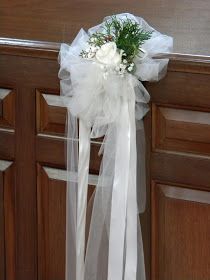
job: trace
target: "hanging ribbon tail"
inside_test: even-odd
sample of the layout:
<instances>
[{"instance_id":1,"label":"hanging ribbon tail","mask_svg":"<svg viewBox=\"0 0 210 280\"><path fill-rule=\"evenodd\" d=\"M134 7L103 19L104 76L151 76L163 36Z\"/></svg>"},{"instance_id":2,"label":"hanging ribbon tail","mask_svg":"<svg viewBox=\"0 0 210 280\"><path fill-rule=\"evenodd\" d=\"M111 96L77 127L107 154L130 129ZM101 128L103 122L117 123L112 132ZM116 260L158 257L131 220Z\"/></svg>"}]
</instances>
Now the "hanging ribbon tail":
<instances>
[{"instance_id":1,"label":"hanging ribbon tail","mask_svg":"<svg viewBox=\"0 0 210 280\"><path fill-rule=\"evenodd\" d=\"M109 125L104 143L104 149L103 158L100 170L99 179L95 194L91 221L88 241L85 262L85 280L93 280L122 279L127 280L134 279L145 280L144 262L142 240L140 225L138 217L136 185L136 138L135 115L135 102L134 98L130 105L126 99L122 103L121 112L116 123ZM138 267L141 267L140 272Z\"/></svg>"},{"instance_id":2,"label":"hanging ribbon tail","mask_svg":"<svg viewBox=\"0 0 210 280\"><path fill-rule=\"evenodd\" d=\"M119 122L114 125L110 125L107 134L107 138L104 144L104 154L94 201L86 257L85 256L85 233L88 177L89 169L89 155L90 151L89 138L89 131L82 121L80 121L80 147L78 150L78 143L76 140L76 131L77 125L71 125L71 132L68 138L70 150L71 148L68 170L70 169L67 190L67 224L66 247L66 279L71 279L75 274L75 279L90 279L97 280L99 276L104 276L99 279L106 279L108 270L109 279L116 279L113 277L121 277L120 280L125 274L125 280L135 277L137 270L137 248L141 249L138 253L140 260L140 272L142 276L140 280L145 280L142 240L141 231L137 229L140 226L138 218L135 175L136 173L136 154L135 121L134 110L131 110L126 101L123 105L121 114L119 117ZM77 155L76 150L79 155L78 164L79 168L76 167L75 162ZM74 120L71 115L70 124ZM74 187L77 182L77 189ZM76 176L78 170L78 179Z\"/></svg>"},{"instance_id":3,"label":"hanging ribbon tail","mask_svg":"<svg viewBox=\"0 0 210 280\"><path fill-rule=\"evenodd\" d=\"M66 161L67 165L67 177L66 200L66 256L65 275L65 279L76 279L76 219L76 212L77 190L77 184L78 180L77 176L78 172L78 140L77 142L78 134L77 119L71 115L70 111L68 109L67 120L67 157Z\"/></svg>"},{"instance_id":4,"label":"hanging ribbon tail","mask_svg":"<svg viewBox=\"0 0 210 280\"><path fill-rule=\"evenodd\" d=\"M78 179L77 202L77 213L76 236L76 280L84 280L85 262L85 241L86 219L87 200L88 188L89 165L90 157L90 129L81 118L79 121L79 151L78 174Z\"/></svg>"},{"instance_id":5,"label":"hanging ribbon tail","mask_svg":"<svg viewBox=\"0 0 210 280\"><path fill-rule=\"evenodd\" d=\"M67 182L66 205L67 214L66 212L66 279L78 279L83 280L84 278L85 262L84 264L85 256L85 240L86 218L87 201L88 183L89 170L90 150L90 129L81 118L79 121L79 134L78 131L78 125L77 118L71 115L70 111L68 109L68 124L67 147L67 175L68 173ZM78 139L78 134L79 136L79 142Z\"/></svg>"},{"instance_id":6,"label":"hanging ribbon tail","mask_svg":"<svg viewBox=\"0 0 210 280\"><path fill-rule=\"evenodd\" d=\"M118 120L117 127L117 139L115 161L115 172L113 186L111 206L110 228L109 245L108 270L108 279L123 279L124 269L125 246L126 226L128 194L129 182L129 174L131 139L131 126L129 114L128 103L125 99L122 102L121 113ZM136 268L136 260L134 260L134 265Z\"/></svg>"},{"instance_id":7,"label":"hanging ribbon tail","mask_svg":"<svg viewBox=\"0 0 210 280\"><path fill-rule=\"evenodd\" d=\"M68 168L70 176L68 179L67 192L67 225L66 248L66 280L71 280L73 274L76 280L105 280L109 279L130 280L145 280L144 257L140 224L138 216L137 193L137 184L136 180L137 170L136 133L135 106L135 91L132 83L130 83L129 91L130 93L130 99L122 98L120 112L116 121L108 125L103 144L103 157L94 198L91 203L93 203L93 207L88 237L87 248L85 246L86 215L90 153L90 136L93 132L83 119L79 119L79 134L77 130L77 119L69 113L68 142ZM73 241L74 246L70 247Z\"/></svg>"},{"instance_id":8,"label":"hanging ribbon tail","mask_svg":"<svg viewBox=\"0 0 210 280\"><path fill-rule=\"evenodd\" d=\"M145 276L144 253L142 240L141 227L140 222L138 214L137 182L136 180L137 176L137 152L136 131L135 108L135 102L131 101L129 104L129 112L131 132L130 151L129 174L129 183L127 203L126 231L125 251L125 269L124 280L129 280L133 279L142 280L146 280ZM138 186L138 188L142 186Z\"/></svg>"}]
</instances>

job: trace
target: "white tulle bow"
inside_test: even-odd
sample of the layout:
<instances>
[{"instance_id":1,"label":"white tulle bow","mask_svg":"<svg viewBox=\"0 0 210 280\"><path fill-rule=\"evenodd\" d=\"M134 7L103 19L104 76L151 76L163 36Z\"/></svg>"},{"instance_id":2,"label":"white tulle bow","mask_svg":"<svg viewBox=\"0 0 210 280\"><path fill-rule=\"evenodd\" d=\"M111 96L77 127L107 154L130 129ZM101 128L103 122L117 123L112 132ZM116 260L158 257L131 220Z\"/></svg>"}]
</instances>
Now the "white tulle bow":
<instances>
[{"instance_id":1,"label":"white tulle bow","mask_svg":"<svg viewBox=\"0 0 210 280\"><path fill-rule=\"evenodd\" d=\"M156 81L163 77L166 72L168 59L155 59L151 58L157 54L171 51L173 42L171 37L163 35L152 28L141 18L128 14L120 14L115 17L123 19L127 17L138 22L147 31L153 31L152 36L142 47L142 56L135 59L136 70L135 75L129 74L119 75L112 71L112 63L117 64L120 58L113 44L108 45L97 54L96 61L80 58L81 51L87 47L88 35L102 28L103 23L91 29L87 33L82 29L71 45L62 44L60 52L60 66L59 76L61 80L61 92L65 105L68 109L67 165L68 172L67 197L67 210L66 259L66 280L145 280L144 261L142 239L138 213L144 211L146 198L146 193L144 163L144 135L142 119L148 110L149 94L143 85L141 81ZM90 154L90 138L96 138L104 136L104 140L102 145L103 155L97 186L89 208L87 200ZM136 119L141 121L140 143L136 151ZM87 224L86 217L91 208L92 211L88 235L86 229ZM79 119L79 134L77 130L78 126L77 119ZM110 67L104 68L104 63ZM141 175L137 181L137 174ZM77 140L79 136L79 147Z\"/></svg>"}]
</instances>

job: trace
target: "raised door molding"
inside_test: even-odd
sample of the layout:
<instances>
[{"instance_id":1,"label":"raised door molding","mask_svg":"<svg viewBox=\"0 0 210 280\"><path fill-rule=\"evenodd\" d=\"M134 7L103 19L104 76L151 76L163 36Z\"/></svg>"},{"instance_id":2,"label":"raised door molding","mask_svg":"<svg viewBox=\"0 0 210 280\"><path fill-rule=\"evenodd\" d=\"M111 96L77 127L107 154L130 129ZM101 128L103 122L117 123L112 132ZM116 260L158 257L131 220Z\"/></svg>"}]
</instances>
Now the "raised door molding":
<instances>
[{"instance_id":1,"label":"raised door molding","mask_svg":"<svg viewBox=\"0 0 210 280\"><path fill-rule=\"evenodd\" d=\"M0 87L0 157L6 159L12 160L14 157L14 141L15 121L15 91L11 89L2 87Z\"/></svg>"},{"instance_id":2,"label":"raised door molding","mask_svg":"<svg viewBox=\"0 0 210 280\"><path fill-rule=\"evenodd\" d=\"M65 230L66 222L65 224L66 212L66 182L67 174L65 170L64 170L42 166L38 164L37 169L37 194L38 216L38 280L52 280L65 279ZM97 182L97 176L93 175L89 179L90 185L88 195L88 201L90 200L94 191L94 186ZM90 222L90 215L87 215L87 229Z\"/></svg>"},{"instance_id":3,"label":"raised door molding","mask_svg":"<svg viewBox=\"0 0 210 280\"><path fill-rule=\"evenodd\" d=\"M210 192L207 191L195 190L187 188L170 185L160 184L153 182L152 189L152 262L152 280L176 280L180 279L187 280L205 280L210 279L210 221L209 217L210 209Z\"/></svg>"},{"instance_id":4,"label":"raised door molding","mask_svg":"<svg viewBox=\"0 0 210 280\"><path fill-rule=\"evenodd\" d=\"M63 105L60 98L59 93L47 93L44 91L36 90L36 119L37 133L50 134L55 135L64 136L65 130L65 123L67 114L66 113L66 109Z\"/></svg>"},{"instance_id":5,"label":"raised door molding","mask_svg":"<svg viewBox=\"0 0 210 280\"><path fill-rule=\"evenodd\" d=\"M15 93L14 91L10 89L0 88L0 127L14 129L15 121Z\"/></svg>"},{"instance_id":6,"label":"raised door molding","mask_svg":"<svg viewBox=\"0 0 210 280\"><path fill-rule=\"evenodd\" d=\"M162 150L177 151L193 153L199 154L210 155L210 112L206 111L198 111L191 109L177 108L168 106L164 106L153 104L152 106L153 124L152 122L153 142L153 150L161 149Z\"/></svg>"},{"instance_id":7,"label":"raised door molding","mask_svg":"<svg viewBox=\"0 0 210 280\"><path fill-rule=\"evenodd\" d=\"M15 196L14 173L14 167L12 162L0 160L0 280L6 280L4 279L15 280L15 205L14 200Z\"/></svg>"},{"instance_id":8,"label":"raised door molding","mask_svg":"<svg viewBox=\"0 0 210 280\"><path fill-rule=\"evenodd\" d=\"M163 79L156 83L148 83L147 86L149 92L152 97L152 102L156 104L166 105L170 104L172 106L178 107L183 108L181 107L197 110L207 110L210 106L210 96L209 92L210 84L210 70L209 63L189 63L182 61L176 61L170 60L171 68L169 65L167 76Z\"/></svg>"}]
</instances>

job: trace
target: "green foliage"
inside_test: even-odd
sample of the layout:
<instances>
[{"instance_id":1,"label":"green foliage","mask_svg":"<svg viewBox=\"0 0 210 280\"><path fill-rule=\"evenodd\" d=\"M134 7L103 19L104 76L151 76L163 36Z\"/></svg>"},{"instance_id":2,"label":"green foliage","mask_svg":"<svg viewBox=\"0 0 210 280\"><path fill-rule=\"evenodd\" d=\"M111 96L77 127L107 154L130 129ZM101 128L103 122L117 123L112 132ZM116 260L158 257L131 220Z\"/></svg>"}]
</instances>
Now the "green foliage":
<instances>
[{"instance_id":1,"label":"green foliage","mask_svg":"<svg viewBox=\"0 0 210 280\"><path fill-rule=\"evenodd\" d=\"M148 32L143 30L139 25L139 24L127 18L126 20L119 20L115 17L112 17L112 19L104 23L104 26L102 32L97 32L91 35L89 42L90 45L95 45L100 47L107 42L112 41L116 43L118 49L124 50L124 55L128 62L132 62L135 56L139 55L141 45L147 40L151 38L152 32Z\"/></svg>"}]
</instances>

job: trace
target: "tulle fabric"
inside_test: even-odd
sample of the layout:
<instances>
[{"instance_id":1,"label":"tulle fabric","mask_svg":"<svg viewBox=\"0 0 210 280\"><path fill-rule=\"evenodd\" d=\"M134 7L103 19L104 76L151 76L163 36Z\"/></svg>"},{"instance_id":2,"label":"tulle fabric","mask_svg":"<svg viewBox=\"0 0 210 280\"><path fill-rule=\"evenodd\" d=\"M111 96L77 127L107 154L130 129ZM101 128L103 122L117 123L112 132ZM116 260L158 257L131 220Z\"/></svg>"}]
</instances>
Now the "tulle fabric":
<instances>
[{"instance_id":1,"label":"tulle fabric","mask_svg":"<svg viewBox=\"0 0 210 280\"><path fill-rule=\"evenodd\" d=\"M90 29L87 34L82 28L70 46L62 43L59 57L60 65L59 76L61 80L61 93L64 104L68 109L67 162L67 208L66 231L66 280L145 280L144 257L141 230L138 213L144 211L146 199L145 154L145 144L143 123L142 119L148 110L149 94L140 81L157 81L165 75L168 63L168 59L153 59L154 55L172 51L173 39L158 32L151 27L141 18L126 13L115 16L121 19L129 18L137 22L147 31L153 31L152 36L142 47L146 52L144 59L137 58L135 62L137 67L135 75L127 74L123 77L112 73L104 80L103 71L99 64L84 59L79 56L80 52L87 47L88 34L102 29L104 23ZM95 192L88 207L87 203L87 189L90 154L90 139L96 138L104 136L104 140L101 149L103 156ZM86 215L92 211L88 234L85 233ZM136 126L139 129L136 134ZM104 19L109 20L110 16Z\"/></svg>"}]
</instances>

